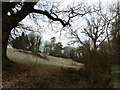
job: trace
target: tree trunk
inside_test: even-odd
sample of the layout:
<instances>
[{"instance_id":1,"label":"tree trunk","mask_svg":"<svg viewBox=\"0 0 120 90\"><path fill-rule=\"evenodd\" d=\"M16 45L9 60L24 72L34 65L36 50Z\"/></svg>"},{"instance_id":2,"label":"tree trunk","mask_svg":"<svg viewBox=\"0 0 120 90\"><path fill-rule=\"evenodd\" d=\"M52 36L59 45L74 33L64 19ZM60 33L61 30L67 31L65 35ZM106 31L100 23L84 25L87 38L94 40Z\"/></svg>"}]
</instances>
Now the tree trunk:
<instances>
[{"instance_id":1,"label":"tree trunk","mask_svg":"<svg viewBox=\"0 0 120 90\"><path fill-rule=\"evenodd\" d=\"M13 64L13 61L9 60L7 56L7 49L8 39L12 29L13 29L14 25L13 27L10 23L10 20L6 18L3 16L2 19L2 64L3 68L6 68L6 66L11 66L9 65ZM7 20L6 21L6 19L7 19Z\"/></svg>"},{"instance_id":2,"label":"tree trunk","mask_svg":"<svg viewBox=\"0 0 120 90\"><path fill-rule=\"evenodd\" d=\"M7 56L7 46L8 40L10 33L11 30L8 31L4 30L2 32L2 65L4 69L6 66L10 66L13 62L14 61L9 60Z\"/></svg>"},{"instance_id":3,"label":"tree trunk","mask_svg":"<svg viewBox=\"0 0 120 90\"><path fill-rule=\"evenodd\" d=\"M94 44L93 48L94 46L93 50L96 51L97 49L96 41L97 40L93 41L93 46Z\"/></svg>"},{"instance_id":4,"label":"tree trunk","mask_svg":"<svg viewBox=\"0 0 120 90\"><path fill-rule=\"evenodd\" d=\"M2 5L2 9L3 7L2 12L2 64L3 68L7 66L11 65L11 63L14 63L12 61L8 59L7 54L7 46L8 40L11 30L17 26L19 22L25 18L31 11L33 7L36 3L37 2L27 3L29 2L24 3L24 5L22 9L18 13L11 16L7 16L6 12L7 13L8 12L5 7L10 7L8 5L12 5L10 4L11 3L7 4L7 2L4 2Z\"/></svg>"}]
</instances>

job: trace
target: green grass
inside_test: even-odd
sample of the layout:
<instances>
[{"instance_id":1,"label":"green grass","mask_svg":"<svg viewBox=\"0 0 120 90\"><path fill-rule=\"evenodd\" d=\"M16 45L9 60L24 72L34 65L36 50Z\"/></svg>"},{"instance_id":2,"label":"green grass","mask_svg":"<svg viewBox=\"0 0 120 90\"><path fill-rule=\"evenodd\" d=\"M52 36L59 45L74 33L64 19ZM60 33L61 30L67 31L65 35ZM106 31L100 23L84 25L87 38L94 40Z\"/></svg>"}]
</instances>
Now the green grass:
<instances>
[{"instance_id":1,"label":"green grass","mask_svg":"<svg viewBox=\"0 0 120 90\"><path fill-rule=\"evenodd\" d=\"M113 83L113 88L120 88L120 81L119 83L118 79L120 75L120 67L115 66L117 67L112 67L112 73L113 77L113 81L112 85Z\"/></svg>"},{"instance_id":2,"label":"green grass","mask_svg":"<svg viewBox=\"0 0 120 90\"><path fill-rule=\"evenodd\" d=\"M38 57L35 56L30 54L26 54L22 52L18 52L21 50L17 49L12 49L8 48L7 53L8 57L12 60L17 63L29 64L36 65L44 65L55 66L69 68L74 68L78 69L84 66L84 64L76 62L70 59L67 59L55 57L47 55L48 60ZM44 54L40 53L38 54L42 55Z\"/></svg>"}]
</instances>

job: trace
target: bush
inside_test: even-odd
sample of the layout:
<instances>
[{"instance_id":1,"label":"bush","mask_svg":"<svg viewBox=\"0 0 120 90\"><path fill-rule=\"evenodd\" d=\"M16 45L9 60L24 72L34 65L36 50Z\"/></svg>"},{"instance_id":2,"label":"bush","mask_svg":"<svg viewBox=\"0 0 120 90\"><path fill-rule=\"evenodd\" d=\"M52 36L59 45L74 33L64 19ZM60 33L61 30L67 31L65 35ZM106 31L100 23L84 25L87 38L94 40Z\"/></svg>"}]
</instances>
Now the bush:
<instances>
[{"instance_id":1,"label":"bush","mask_svg":"<svg viewBox=\"0 0 120 90\"><path fill-rule=\"evenodd\" d=\"M82 58L84 59L83 62L85 64L85 68L82 74L86 76L87 77L87 81L89 82L90 87L98 88L103 87L103 88L107 87L111 87L109 85L111 80L110 67L110 62L108 56L108 54L106 53L100 53L95 51L91 51L87 53L86 52L86 56Z\"/></svg>"}]
</instances>

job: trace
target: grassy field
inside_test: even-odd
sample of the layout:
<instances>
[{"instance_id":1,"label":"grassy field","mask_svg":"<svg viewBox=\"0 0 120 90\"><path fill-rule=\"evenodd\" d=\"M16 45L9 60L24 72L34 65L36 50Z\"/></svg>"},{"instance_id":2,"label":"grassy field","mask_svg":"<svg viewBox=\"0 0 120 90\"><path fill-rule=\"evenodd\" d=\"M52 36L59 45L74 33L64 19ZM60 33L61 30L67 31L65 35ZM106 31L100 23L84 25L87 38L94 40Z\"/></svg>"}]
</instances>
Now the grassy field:
<instances>
[{"instance_id":1,"label":"grassy field","mask_svg":"<svg viewBox=\"0 0 120 90\"><path fill-rule=\"evenodd\" d=\"M30 53L32 52L29 51L23 52L25 51L18 49L11 49L9 48L7 52L8 57L16 63L10 67L6 70L3 70L2 75L3 75L2 84L4 88L88 88L93 87L93 84L100 84L101 87L102 83L99 83L99 79L96 79L96 75L98 74L95 74L95 80L98 80L98 82L93 83L90 78L88 73L85 71L84 65L84 64L76 62L70 59L67 59L55 57L47 55L47 59L45 59L41 58L41 55L43 58L44 54L40 53L37 56ZM115 77L113 80L113 87L115 88L119 87L117 76L118 77L119 70L115 68L117 67L113 67L112 70L113 77ZM102 87L105 87L107 82L105 82L105 86ZM117 75L116 73L117 71ZM102 80L104 80L103 78ZM40 58L39 56L40 55Z\"/></svg>"},{"instance_id":2,"label":"grassy field","mask_svg":"<svg viewBox=\"0 0 120 90\"><path fill-rule=\"evenodd\" d=\"M84 65L81 63L74 62L74 61L70 59L66 59L49 56L47 56L48 60L37 57L33 55L23 53L21 50L15 49L8 49L8 57L16 63L10 67L6 70L3 70L3 74L2 81L3 88L81 88L85 87L84 83L85 82L80 80L81 78L80 74L79 73L80 67L81 69Z\"/></svg>"},{"instance_id":3,"label":"grassy field","mask_svg":"<svg viewBox=\"0 0 120 90\"><path fill-rule=\"evenodd\" d=\"M55 57L47 55L48 60L46 59L41 58L33 55L29 54L30 50L28 53L28 54L22 52L22 50L16 49L10 49L9 47L8 52L8 57L15 62L18 63L29 64L33 64L31 65L36 64L49 65L53 66L51 65L58 66L69 68L76 68L76 69L80 68L84 66L84 64L76 62L70 59L67 59ZM40 52L39 54L43 56L42 52L41 54Z\"/></svg>"}]
</instances>

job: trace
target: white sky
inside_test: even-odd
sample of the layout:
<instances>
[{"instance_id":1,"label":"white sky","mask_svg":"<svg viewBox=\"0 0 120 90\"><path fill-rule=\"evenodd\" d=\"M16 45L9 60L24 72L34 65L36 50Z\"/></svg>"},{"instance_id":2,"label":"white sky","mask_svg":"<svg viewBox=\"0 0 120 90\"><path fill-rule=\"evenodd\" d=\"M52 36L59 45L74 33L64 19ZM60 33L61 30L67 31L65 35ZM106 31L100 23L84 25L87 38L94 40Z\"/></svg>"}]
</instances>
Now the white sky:
<instances>
[{"instance_id":1,"label":"white sky","mask_svg":"<svg viewBox=\"0 0 120 90\"><path fill-rule=\"evenodd\" d=\"M44 34L45 40L50 40L50 38L54 36L57 37L57 41L59 41L63 42L64 45L68 45L67 44L68 39L67 38L63 36L64 37L61 36L60 38L58 34L57 35L52 32L46 31ZM90 4L95 4L100 0L56 0L56 1L60 2L59 1L64 4L62 4L63 6L63 7L68 5L74 2L75 3L82 2L80 1ZM117 1L118 0L101 0L103 5L105 6L103 7L106 7L111 4ZM48 1L49 1L50 0L48 0ZM53 0L53 1L54 1L54 0Z\"/></svg>"},{"instance_id":2,"label":"white sky","mask_svg":"<svg viewBox=\"0 0 120 90\"><path fill-rule=\"evenodd\" d=\"M50 38L55 36L56 37L56 41L58 42L62 42L63 45L66 46L68 41L68 40L65 35L62 34L60 37L60 33L57 33L57 34L49 29L52 29L50 28L49 28L45 22L41 22L43 26L40 26L45 29L47 29L42 31L42 34L44 41L48 40L46 41L50 41ZM52 1L61 2L62 4L62 6L63 8L68 5L74 2L76 5L78 2L82 2L90 4L88 5L95 4L100 0L49 0L47 1ZM101 1L104 6L102 7L106 7L113 3L117 1L118 0L101 0ZM31 22L27 21L28 24ZM60 23L59 26L61 27Z\"/></svg>"}]
</instances>

